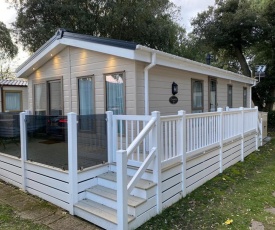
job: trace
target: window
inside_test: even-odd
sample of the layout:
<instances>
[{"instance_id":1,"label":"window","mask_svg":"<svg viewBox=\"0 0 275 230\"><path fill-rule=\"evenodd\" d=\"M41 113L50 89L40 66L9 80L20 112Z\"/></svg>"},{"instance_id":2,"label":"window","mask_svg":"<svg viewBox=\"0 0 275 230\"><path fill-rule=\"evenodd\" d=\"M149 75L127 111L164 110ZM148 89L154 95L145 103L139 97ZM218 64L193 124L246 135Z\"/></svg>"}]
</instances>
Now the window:
<instances>
[{"instance_id":1,"label":"window","mask_svg":"<svg viewBox=\"0 0 275 230\"><path fill-rule=\"evenodd\" d=\"M217 110L217 81L218 80L211 78L209 80L209 112L213 112Z\"/></svg>"},{"instance_id":2,"label":"window","mask_svg":"<svg viewBox=\"0 0 275 230\"><path fill-rule=\"evenodd\" d=\"M22 111L22 92L20 91L5 91L3 92L4 94L4 112L17 112Z\"/></svg>"},{"instance_id":3,"label":"window","mask_svg":"<svg viewBox=\"0 0 275 230\"><path fill-rule=\"evenodd\" d=\"M63 114L63 103L62 88L62 84L60 79L58 79L36 84L34 84L34 114L37 115L51 115L58 116Z\"/></svg>"},{"instance_id":4,"label":"window","mask_svg":"<svg viewBox=\"0 0 275 230\"><path fill-rule=\"evenodd\" d=\"M194 80L193 78L192 83L192 113L198 113L203 112L203 81L199 80Z\"/></svg>"},{"instance_id":5,"label":"window","mask_svg":"<svg viewBox=\"0 0 275 230\"><path fill-rule=\"evenodd\" d=\"M125 114L125 85L123 75L123 73L115 73L113 74L109 74L105 75L106 87L106 111L113 111L114 114Z\"/></svg>"},{"instance_id":6,"label":"window","mask_svg":"<svg viewBox=\"0 0 275 230\"><path fill-rule=\"evenodd\" d=\"M94 114L94 91L93 82L91 77L84 77L78 79L78 86L79 104L79 115L89 115Z\"/></svg>"},{"instance_id":7,"label":"window","mask_svg":"<svg viewBox=\"0 0 275 230\"><path fill-rule=\"evenodd\" d=\"M94 86L92 77L83 77L78 79L78 88L79 116L79 124L80 130L84 131L82 130L90 131L95 129L95 118L93 114L94 114Z\"/></svg>"},{"instance_id":8,"label":"window","mask_svg":"<svg viewBox=\"0 0 275 230\"><path fill-rule=\"evenodd\" d=\"M62 107L62 98L61 81L59 80L56 80L52 81L48 81L48 92L49 108L48 113L49 115L58 116L63 114Z\"/></svg>"},{"instance_id":9,"label":"window","mask_svg":"<svg viewBox=\"0 0 275 230\"><path fill-rule=\"evenodd\" d=\"M243 89L243 107L247 107L247 89L245 86Z\"/></svg>"},{"instance_id":10,"label":"window","mask_svg":"<svg viewBox=\"0 0 275 230\"><path fill-rule=\"evenodd\" d=\"M233 99L232 85L227 85L227 106L230 108L234 107L233 106L233 102L232 97Z\"/></svg>"}]
</instances>

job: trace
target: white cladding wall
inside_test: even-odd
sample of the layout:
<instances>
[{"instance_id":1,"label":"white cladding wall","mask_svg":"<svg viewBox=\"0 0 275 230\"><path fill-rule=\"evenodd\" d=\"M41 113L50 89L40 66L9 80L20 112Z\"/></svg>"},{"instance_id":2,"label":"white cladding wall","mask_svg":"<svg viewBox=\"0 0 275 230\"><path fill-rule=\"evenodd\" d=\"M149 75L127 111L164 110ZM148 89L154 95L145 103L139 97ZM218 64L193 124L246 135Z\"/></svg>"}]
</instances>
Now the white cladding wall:
<instances>
[{"instance_id":1,"label":"white cladding wall","mask_svg":"<svg viewBox=\"0 0 275 230\"><path fill-rule=\"evenodd\" d=\"M203 97L204 101L204 112L209 111L209 100L208 96L209 92L209 76L201 74L158 66L156 66L149 70L149 112L156 111L160 111L162 115L167 115L176 114L180 110L184 110L188 113L191 113L191 83L192 79L203 80L203 85L204 93ZM249 88L246 84L218 78L216 78L217 82L217 99L218 107L226 108L227 104L227 86L228 84L232 85L233 91L233 107L243 107L243 87L247 87L247 105L250 106L250 92ZM136 63L137 75L137 110L138 114L144 114L144 81L143 70L146 65L141 63ZM173 105L169 101L169 99L172 95L171 86L174 81L178 84L178 103Z\"/></svg>"},{"instance_id":2,"label":"white cladding wall","mask_svg":"<svg viewBox=\"0 0 275 230\"><path fill-rule=\"evenodd\" d=\"M33 84L40 81L51 80L55 78L62 77L63 82L64 114L70 112L74 112L78 113L78 93L77 78L90 76L93 78L95 99L95 112L99 114L105 113L105 81L104 74L120 72L125 72L126 80L125 78L126 108L126 114L136 114L136 107L135 68L134 61L121 58L87 50L72 47L68 47L55 56L29 77L29 105L32 111L33 109Z\"/></svg>"},{"instance_id":3,"label":"white cladding wall","mask_svg":"<svg viewBox=\"0 0 275 230\"><path fill-rule=\"evenodd\" d=\"M3 100L1 90L6 91L17 91L23 93L21 94L22 96L22 111L24 111L28 109L28 87L24 87L8 86L2 86L4 87L0 89L0 105L2 105ZM4 112L2 110L2 106L0 106L0 112Z\"/></svg>"}]
</instances>

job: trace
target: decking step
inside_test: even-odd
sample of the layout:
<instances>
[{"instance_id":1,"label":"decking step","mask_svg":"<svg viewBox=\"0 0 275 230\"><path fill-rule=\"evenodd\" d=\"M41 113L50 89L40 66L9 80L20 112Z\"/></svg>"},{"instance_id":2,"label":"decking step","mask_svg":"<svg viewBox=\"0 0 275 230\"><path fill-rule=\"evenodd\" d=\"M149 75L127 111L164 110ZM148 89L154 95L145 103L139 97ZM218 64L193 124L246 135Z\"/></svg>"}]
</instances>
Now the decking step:
<instances>
[{"instance_id":1,"label":"decking step","mask_svg":"<svg viewBox=\"0 0 275 230\"><path fill-rule=\"evenodd\" d=\"M141 189L146 190L150 189L156 185L154 182L148 180L140 179L137 183L135 187ZM116 182L116 173L114 172L109 172L102 174L97 177L100 178L111 181ZM129 182L132 178L133 177L127 176L127 181Z\"/></svg>"},{"instance_id":2,"label":"decking step","mask_svg":"<svg viewBox=\"0 0 275 230\"><path fill-rule=\"evenodd\" d=\"M75 203L75 207L83 210L89 213L115 224L117 224L117 211L104 205L98 203L87 199L79 201L76 205ZM136 218L128 214L128 222L130 222Z\"/></svg>"},{"instance_id":3,"label":"decking step","mask_svg":"<svg viewBox=\"0 0 275 230\"><path fill-rule=\"evenodd\" d=\"M117 201L117 191L100 185L97 185L90 188L85 191L92 193L110 200ZM134 208L146 202L146 200L135 196L129 195L128 198L128 205Z\"/></svg>"}]
</instances>

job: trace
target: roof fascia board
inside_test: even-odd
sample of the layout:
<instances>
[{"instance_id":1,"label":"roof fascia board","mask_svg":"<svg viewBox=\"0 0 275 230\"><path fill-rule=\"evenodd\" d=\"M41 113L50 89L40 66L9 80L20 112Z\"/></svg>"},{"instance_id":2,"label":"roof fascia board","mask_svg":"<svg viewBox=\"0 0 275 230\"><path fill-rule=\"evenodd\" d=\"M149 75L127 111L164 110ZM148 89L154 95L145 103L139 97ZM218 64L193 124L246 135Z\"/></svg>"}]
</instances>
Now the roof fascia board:
<instances>
[{"instance_id":1,"label":"roof fascia board","mask_svg":"<svg viewBox=\"0 0 275 230\"><path fill-rule=\"evenodd\" d=\"M67 38L63 38L59 41L64 45L72 46L74 47L81 48L93 51L107 54L117 56L124 58L135 60L135 51L133 50L126 49L112 46L101 44L83 41L76 40Z\"/></svg>"},{"instance_id":2,"label":"roof fascia board","mask_svg":"<svg viewBox=\"0 0 275 230\"><path fill-rule=\"evenodd\" d=\"M65 48L65 46L59 42L61 41L59 40L55 40L55 41L43 50L37 55L36 55L28 62L24 65L22 65L22 68L18 70L17 74L16 72L16 77L20 78L24 78L29 76L30 74L36 70L45 63L52 58L51 53L53 56L55 55Z\"/></svg>"},{"instance_id":3,"label":"roof fascia board","mask_svg":"<svg viewBox=\"0 0 275 230\"><path fill-rule=\"evenodd\" d=\"M157 64L160 65L169 67L183 70L202 74L204 75L216 77L229 80L236 81L253 85L255 84L255 79L243 76L243 75L238 74L228 71L210 66L199 63L193 63L168 59L164 57L158 56L157 60Z\"/></svg>"},{"instance_id":4,"label":"roof fascia board","mask_svg":"<svg viewBox=\"0 0 275 230\"><path fill-rule=\"evenodd\" d=\"M156 63L158 65L179 69L201 74L230 80L234 81L238 81L244 83L252 85L256 85L256 80L245 76L215 67L201 63L197 62L181 57L167 53L157 50L152 49L144 46L138 45L137 46L137 51L136 49L137 56L141 61L143 55L143 61L150 63L150 55L145 55L146 52L150 54L152 53L156 53L157 54Z\"/></svg>"}]
</instances>

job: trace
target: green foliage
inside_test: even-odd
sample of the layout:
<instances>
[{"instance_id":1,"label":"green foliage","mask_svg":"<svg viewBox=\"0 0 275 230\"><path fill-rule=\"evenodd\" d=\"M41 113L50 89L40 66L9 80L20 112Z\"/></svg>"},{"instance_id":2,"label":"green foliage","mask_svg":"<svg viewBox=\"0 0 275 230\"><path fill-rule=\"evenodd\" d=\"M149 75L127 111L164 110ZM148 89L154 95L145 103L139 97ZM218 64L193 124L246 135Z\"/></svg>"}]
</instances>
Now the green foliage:
<instances>
[{"instance_id":1,"label":"green foliage","mask_svg":"<svg viewBox=\"0 0 275 230\"><path fill-rule=\"evenodd\" d=\"M215 6L216 7L210 6L207 11L198 14L196 18L191 22L194 28L193 33L200 41L210 48L213 52L218 53L222 52L224 54L228 57L234 57L239 63L239 70L245 75L250 77L251 75L244 53L257 41L262 33L261 25L255 9L251 7L249 0L217 0Z\"/></svg>"},{"instance_id":2,"label":"green foliage","mask_svg":"<svg viewBox=\"0 0 275 230\"><path fill-rule=\"evenodd\" d=\"M10 0L14 7L16 7L18 15L14 27L14 31L17 35L18 40L29 51L34 52L52 36L58 28L64 28L79 33L137 42L144 45L171 53L176 53L179 45L177 41L185 34L185 30L175 23L178 13L178 8L168 0L99 0L95 1L79 0L26 0L24 1Z\"/></svg>"},{"instance_id":3,"label":"green foliage","mask_svg":"<svg viewBox=\"0 0 275 230\"><path fill-rule=\"evenodd\" d=\"M13 43L10 35L10 31L7 29L6 25L2 22L0 22L0 60L2 60L15 57L18 51L18 48Z\"/></svg>"},{"instance_id":4,"label":"green foliage","mask_svg":"<svg viewBox=\"0 0 275 230\"><path fill-rule=\"evenodd\" d=\"M275 128L275 111L269 111L268 114L268 127L271 128Z\"/></svg>"},{"instance_id":5,"label":"green foliage","mask_svg":"<svg viewBox=\"0 0 275 230\"><path fill-rule=\"evenodd\" d=\"M266 77L266 78L261 80L253 89L254 93L253 91L254 96L256 94L257 97L254 97L254 104L258 106L260 111L270 111L272 108L275 101L274 92L275 81L275 77Z\"/></svg>"}]
</instances>

